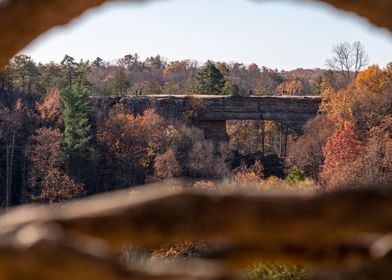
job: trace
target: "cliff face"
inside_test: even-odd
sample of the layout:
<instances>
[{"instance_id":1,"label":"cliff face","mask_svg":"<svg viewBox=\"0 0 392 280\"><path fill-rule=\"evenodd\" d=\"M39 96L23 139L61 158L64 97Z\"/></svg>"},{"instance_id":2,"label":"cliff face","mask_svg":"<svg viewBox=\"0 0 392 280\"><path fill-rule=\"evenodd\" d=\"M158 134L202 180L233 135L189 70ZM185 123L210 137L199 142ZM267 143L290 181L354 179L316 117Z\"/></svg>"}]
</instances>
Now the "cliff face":
<instances>
[{"instance_id":1,"label":"cliff face","mask_svg":"<svg viewBox=\"0 0 392 280\"><path fill-rule=\"evenodd\" d=\"M136 114L140 114L145 110L149 108L154 108L163 117L174 120L179 119L188 118L196 125L205 130L211 130L207 133L215 133L217 127L224 125L226 120L269 120L281 123L287 126L294 131L300 134L305 123L316 115L320 104L320 98L316 97L236 97L214 96L200 96L196 97L182 96L146 96L115 98L93 98L93 101L97 107L105 108L106 113L111 106L117 103L124 104ZM96 116L100 118L103 116Z\"/></svg>"},{"instance_id":2,"label":"cliff face","mask_svg":"<svg viewBox=\"0 0 392 280\"><path fill-rule=\"evenodd\" d=\"M4 67L11 58L41 34L47 31L52 27L65 24L82 14L86 10L100 5L110 0L42 0L38 1L24 0L0 0L0 68ZM392 2L388 0L318 0L318 2L322 2L330 4L339 9L356 13L361 16L369 19L369 21L378 26L387 28L392 31L392 18L390 15L392 11ZM140 2L144 0L127 0L133 2Z\"/></svg>"}]
</instances>

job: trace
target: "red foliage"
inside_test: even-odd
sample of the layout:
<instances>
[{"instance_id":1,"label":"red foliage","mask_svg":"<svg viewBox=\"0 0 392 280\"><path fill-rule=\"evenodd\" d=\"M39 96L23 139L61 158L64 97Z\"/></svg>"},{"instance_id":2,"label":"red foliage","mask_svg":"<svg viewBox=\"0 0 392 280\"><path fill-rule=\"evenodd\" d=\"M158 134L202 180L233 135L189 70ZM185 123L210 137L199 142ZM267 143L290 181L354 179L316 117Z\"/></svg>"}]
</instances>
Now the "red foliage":
<instances>
[{"instance_id":1,"label":"red foliage","mask_svg":"<svg viewBox=\"0 0 392 280\"><path fill-rule=\"evenodd\" d=\"M361 153L363 146L363 142L359 140L359 138L355 129L351 123L346 122L341 129L337 130L328 140L324 149L325 162L320 176L323 184L329 189L334 188L338 186L358 183L354 181L359 171L355 163Z\"/></svg>"}]
</instances>

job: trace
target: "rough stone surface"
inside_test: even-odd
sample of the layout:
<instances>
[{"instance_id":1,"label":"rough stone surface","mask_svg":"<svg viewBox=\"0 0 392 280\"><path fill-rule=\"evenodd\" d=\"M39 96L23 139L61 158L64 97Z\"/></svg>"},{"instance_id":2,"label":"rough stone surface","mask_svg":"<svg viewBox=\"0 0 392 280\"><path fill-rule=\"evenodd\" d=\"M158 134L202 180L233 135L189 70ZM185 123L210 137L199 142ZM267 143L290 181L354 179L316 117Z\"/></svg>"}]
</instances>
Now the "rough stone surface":
<instances>
[{"instance_id":1,"label":"rough stone surface","mask_svg":"<svg viewBox=\"0 0 392 280\"><path fill-rule=\"evenodd\" d=\"M320 269L319 275L309 279L392 279L391 263L392 251L392 191L383 189L351 190L315 195L298 194L285 196L238 193L187 192L170 189L159 189L157 185L133 194L128 191L92 198L58 208L24 206L0 215L0 279L181 279L226 279L230 268L237 268L256 261L267 260L289 261L314 264ZM204 240L215 245L209 257L202 262L167 265L154 264L123 266L113 257L118 250L129 244L150 248L170 243L178 240ZM220 260L218 267L214 262L210 263L212 259ZM236 275L229 273L232 278Z\"/></svg>"},{"instance_id":2,"label":"rough stone surface","mask_svg":"<svg viewBox=\"0 0 392 280\"><path fill-rule=\"evenodd\" d=\"M136 114L140 114L146 109L151 108L155 108L160 115L166 118L173 120L187 118L189 117L194 125L204 130L206 137L220 141L227 141L226 128L225 124L226 120L269 120L278 122L285 125L290 129L300 134L305 123L310 119L316 116L321 101L319 97L236 97L214 96L199 96L195 97L183 96L169 96L157 95L155 96L146 96L115 98L109 98L93 97L92 99L96 108L104 108L103 112L108 112L109 108L118 103L124 104ZM96 116L99 120L105 116Z\"/></svg>"}]
</instances>

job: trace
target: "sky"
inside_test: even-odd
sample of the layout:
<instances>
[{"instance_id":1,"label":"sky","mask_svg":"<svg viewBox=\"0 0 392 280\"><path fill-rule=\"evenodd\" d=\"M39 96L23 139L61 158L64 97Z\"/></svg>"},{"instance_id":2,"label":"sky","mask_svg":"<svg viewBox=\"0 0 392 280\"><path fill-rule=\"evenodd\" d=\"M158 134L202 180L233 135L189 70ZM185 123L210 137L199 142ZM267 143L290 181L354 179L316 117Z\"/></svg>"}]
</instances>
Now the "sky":
<instances>
[{"instance_id":1,"label":"sky","mask_svg":"<svg viewBox=\"0 0 392 280\"><path fill-rule=\"evenodd\" d=\"M374 27L365 20L352 14L338 11L323 4L287 1L225 0L160 0L147 4L124 3L106 4L102 7L89 11L66 26L52 29L40 37L20 53L31 55L36 62L60 62L66 53L78 59L91 60L100 57L107 61L113 62L127 54L138 53L142 59L159 54L169 61L173 60L192 59L203 63L208 60L232 62L251 63L286 70L298 68L326 68L325 59L332 57L332 47L341 42L361 41L369 54L371 64L377 64L383 67L392 60L392 34L383 29Z\"/></svg>"}]
</instances>

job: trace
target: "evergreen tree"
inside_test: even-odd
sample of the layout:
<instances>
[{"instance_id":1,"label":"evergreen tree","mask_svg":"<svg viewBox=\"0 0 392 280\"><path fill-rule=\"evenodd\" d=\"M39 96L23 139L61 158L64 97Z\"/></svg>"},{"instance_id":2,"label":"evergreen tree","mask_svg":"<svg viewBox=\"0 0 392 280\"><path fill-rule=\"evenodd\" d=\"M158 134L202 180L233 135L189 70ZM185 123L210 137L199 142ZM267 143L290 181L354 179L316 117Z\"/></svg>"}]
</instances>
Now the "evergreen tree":
<instances>
[{"instance_id":1,"label":"evergreen tree","mask_svg":"<svg viewBox=\"0 0 392 280\"><path fill-rule=\"evenodd\" d=\"M120 67L118 71L113 78L110 84L110 95L118 95L123 96L127 93L128 87L129 89L130 83L128 79L127 80L126 70L122 67Z\"/></svg>"},{"instance_id":2,"label":"evergreen tree","mask_svg":"<svg viewBox=\"0 0 392 280\"><path fill-rule=\"evenodd\" d=\"M294 183L300 181L304 181L305 179L305 174L299 167L294 165L291 169L290 172L290 174L286 177L286 181L290 183Z\"/></svg>"},{"instance_id":3,"label":"evergreen tree","mask_svg":"<svg viewBox=\"0 0 392 280\"><path fill-rule=\"evenodd\" d=\"M222 90L222 93L225 95L239 96L240 92L238 85L236 84L231 80L226 80L225 84Z\"/></svg>"},{"instance_id":4,"label":"evergreen tree","mask_svg":"<svg viewBox=\"0 0 392 280\"><path fill-rule=\"evenodd\" d=\"M61 110L64 120L64 124L65 128L64 135L63 149L68 158L68 168L70 173L79 177L81 174L81 169L91 157L92 151L90 140L91 129L90 122L90 117L91 107L89 99L89 90L87 87L80 85L71 85L61 91Z\"/></svg>"},{"instance_id":5,"label":"evergreen tree","mask_svg":"<svg viewBox=\"0 0 392 280\"><path fill-rule=\"evenodd\" d=\"M87 78L88 75L91 71L91 66L89 61L80 60L78 64L74 58L66 54L61 62L61 69L63 77L59 84L60 88L62 88L76 84L78 84L89 87L90 83Z\"/></svg>"},{"instance_id":6,"label":"evergreen tree","mask_svg":"<svg viewBox=\"0 0 392 280\"><path fill-rule=\"evenodd\" d=\"M61 62L61 66L63 67L63 72L64 70L67 81L69 87L70 86L73 84L73 79L75 75L75 69L77 68L78 64L76 63L74 58L66 54Z\"/></svg>"},{"instance_id":7,"label":"evergreen tree","mask_svg":"<svg viewBox=\"0 0 392 280\"><path fill-rule=\"evenodd\" d=\"M202 94L221 94L223 88L225 84L225 80L224 77L217 67L211 62L208 62L205 67L204 67L197 73L196 80L196 85L197 93Z\"/></svg>"},{"instance_id":8,"label":"evergreen tree","mask_svg":"<svg viewBox=\"0 0 392 280\"><path fill-rule=\"evenodd\" d=\"M92 65L97 68L99 69L100 68L104 65L104 62L102 58L98 57L93 61Z\"/></svg>"}]
</instances>

